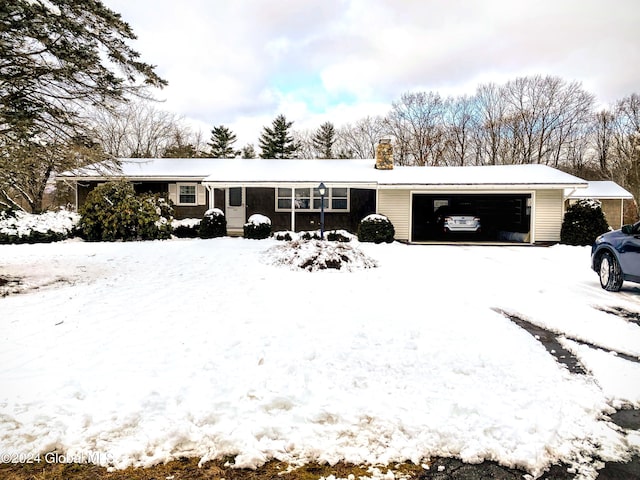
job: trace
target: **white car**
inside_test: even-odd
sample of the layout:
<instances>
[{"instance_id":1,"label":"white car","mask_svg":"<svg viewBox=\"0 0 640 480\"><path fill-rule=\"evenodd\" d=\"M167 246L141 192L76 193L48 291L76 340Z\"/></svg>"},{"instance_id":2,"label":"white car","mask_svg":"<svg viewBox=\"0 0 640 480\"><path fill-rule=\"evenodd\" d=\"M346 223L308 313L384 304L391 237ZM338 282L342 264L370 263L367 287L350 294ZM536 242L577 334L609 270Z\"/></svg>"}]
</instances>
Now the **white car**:
<instances>
[{"instance_id":1,"label":"white car","mask_svg":"<svg viewBox=\"0 0 640 480\"><path fill-rule=\"evenodd\" d=\"M480 218L472 215L458 214L452 214L444 217L443 227L445 232L481 232L481 225Z\"/></svg>"}]
</instances>

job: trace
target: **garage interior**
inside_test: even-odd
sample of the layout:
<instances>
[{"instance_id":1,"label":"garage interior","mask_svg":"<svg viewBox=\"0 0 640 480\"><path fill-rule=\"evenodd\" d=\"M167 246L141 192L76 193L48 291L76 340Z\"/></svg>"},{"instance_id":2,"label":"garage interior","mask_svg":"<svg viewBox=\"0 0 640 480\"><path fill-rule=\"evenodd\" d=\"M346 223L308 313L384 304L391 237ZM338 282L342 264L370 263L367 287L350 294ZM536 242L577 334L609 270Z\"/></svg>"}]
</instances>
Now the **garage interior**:
<instances>
[{"instance_id":1,"label":"garage interior","mask_svg":"<svg viewBox=\"0 0 640 480\"><path fill-rule=\"evenodd\" d=\"M412 197L412 223L411 242L493 242L528 243L531 226L531 194L422 194L414 193ZM444 215L470 214L480 218L481 229L477 232L445 232L442 224Z\"/></svg>"}]
</instances>

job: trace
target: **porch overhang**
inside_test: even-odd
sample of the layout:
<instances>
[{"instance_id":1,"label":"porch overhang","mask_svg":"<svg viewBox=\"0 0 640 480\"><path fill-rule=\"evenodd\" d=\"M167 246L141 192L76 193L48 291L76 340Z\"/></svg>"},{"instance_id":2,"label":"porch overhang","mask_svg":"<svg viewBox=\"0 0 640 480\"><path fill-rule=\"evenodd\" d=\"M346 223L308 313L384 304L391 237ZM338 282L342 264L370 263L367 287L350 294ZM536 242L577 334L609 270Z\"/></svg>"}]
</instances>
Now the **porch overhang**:
<instances>
[{"instance_id":1,"label":"porch overhang","mask_svg":"<svg viewBox=\"0 0 640 480\"><path fill-rule=\"evenodd\" d=\"M249 188L253 187L258 188L316 188L322 181L327 188L338 187L357 188L376 189L378 186L376 182L352 182L328 181L321 178L314 182L306 181L295 182L289 181L284 182L270 181L210 181L206 180L202 182L206 187L222 189L227 188L242 187Z\"/></svg>"}]
</instances>

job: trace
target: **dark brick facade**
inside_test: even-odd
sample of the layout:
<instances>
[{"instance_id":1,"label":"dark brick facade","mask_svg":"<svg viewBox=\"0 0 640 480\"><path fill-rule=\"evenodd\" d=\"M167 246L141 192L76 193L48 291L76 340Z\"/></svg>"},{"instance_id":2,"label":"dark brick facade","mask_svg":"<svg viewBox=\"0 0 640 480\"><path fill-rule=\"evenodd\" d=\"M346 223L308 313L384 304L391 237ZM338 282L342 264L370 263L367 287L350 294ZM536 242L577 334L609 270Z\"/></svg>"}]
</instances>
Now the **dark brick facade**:
<instances>
[{"instance_id":1,"label":"dark brick facade","mask_svg":"<svg viewBox=\"0 0 640 480\"><path fill-rule=\"evenodd\" d=\"M355 233L361 219L367 215L375 212L375 191L370 189L359 189L351 188L350 193L350 212L325 212L325 230L342 229ZM275 188L247 188L246 196L247 212L247 218L253 214L258 213L266 216L272 220L272 231L291 230L291 212L275 212ZM295 218L295 231L316 230L320 228L320 213L316 211L312 212L297 211Z\"/></svg>"}]
</instances>

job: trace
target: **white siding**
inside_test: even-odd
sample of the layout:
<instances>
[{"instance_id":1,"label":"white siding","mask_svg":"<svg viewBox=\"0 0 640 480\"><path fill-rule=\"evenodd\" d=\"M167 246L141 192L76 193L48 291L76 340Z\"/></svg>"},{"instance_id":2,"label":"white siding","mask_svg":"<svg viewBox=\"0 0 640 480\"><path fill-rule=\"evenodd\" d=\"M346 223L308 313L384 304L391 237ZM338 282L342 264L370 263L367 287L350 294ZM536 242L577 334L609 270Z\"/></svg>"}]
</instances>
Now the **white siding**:
<instances>
[{"instance_id":1,"label":"white siding","mask_svg":"<svg viewBox=\"0 0 640 480\"><path fill-rule=\"evenodd\" d=\"M535 242L555 242L560 241L560 234L563 217L563 191L559 189L555 190L537 190L535 194Z\"/></svg>"},{"instance_id":2,"label":"white siding","mask_svg":"<svg viewBox=\"0 0 640 480\"><path fill-rule=\"evenodd\" d=\"M393 225L395 230L395 238L398 240L409 240L410 236L409 228L410 208L410 202L411 196L409 190L378 190L378 213L387 216Z\"/></svg>"}]
</instances>

